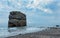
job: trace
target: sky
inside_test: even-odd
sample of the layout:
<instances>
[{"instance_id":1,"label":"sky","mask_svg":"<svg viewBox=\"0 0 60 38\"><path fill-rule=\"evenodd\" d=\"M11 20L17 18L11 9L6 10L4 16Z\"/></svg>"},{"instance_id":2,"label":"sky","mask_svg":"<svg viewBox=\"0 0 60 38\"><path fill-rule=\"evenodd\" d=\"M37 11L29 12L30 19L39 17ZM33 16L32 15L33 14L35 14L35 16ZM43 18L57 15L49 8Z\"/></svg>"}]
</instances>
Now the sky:
<instances>
[{"instance_id":1,"label":"sky","mask_svg":"<svg viewBox=\"0 0 60 38\"><path fill-rule=\"evenodd\" d=\"M0 0L0 26L4 24L8 24L8 17L10 12L13 11L20 11L25 14L26 14L27 18L27 26L28 24L32 25L30 24L37 25L48 25L48 26L52 25L56 25L56 24L60 25L60 0Z\"/></svg>"}]
</instances>

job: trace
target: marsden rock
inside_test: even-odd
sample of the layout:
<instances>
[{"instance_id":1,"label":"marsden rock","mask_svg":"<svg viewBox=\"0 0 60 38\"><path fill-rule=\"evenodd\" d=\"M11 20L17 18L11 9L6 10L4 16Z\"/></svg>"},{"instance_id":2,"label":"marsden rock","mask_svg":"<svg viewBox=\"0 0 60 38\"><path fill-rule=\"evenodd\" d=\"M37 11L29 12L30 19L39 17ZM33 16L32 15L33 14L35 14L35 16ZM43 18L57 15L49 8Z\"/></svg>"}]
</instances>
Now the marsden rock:
<instances>
[{"instance_id":1,"label":"marsden rock","mask_svg":"<svg viewBox=\"0 0 60 38\"><path fill-rule=\"evenodd\" d=\"M11 12L10 12L8 24L8 27L17 27L26 26L26 15L22 13L19 11L13 11Z\"/></svg>"}]
</instances>

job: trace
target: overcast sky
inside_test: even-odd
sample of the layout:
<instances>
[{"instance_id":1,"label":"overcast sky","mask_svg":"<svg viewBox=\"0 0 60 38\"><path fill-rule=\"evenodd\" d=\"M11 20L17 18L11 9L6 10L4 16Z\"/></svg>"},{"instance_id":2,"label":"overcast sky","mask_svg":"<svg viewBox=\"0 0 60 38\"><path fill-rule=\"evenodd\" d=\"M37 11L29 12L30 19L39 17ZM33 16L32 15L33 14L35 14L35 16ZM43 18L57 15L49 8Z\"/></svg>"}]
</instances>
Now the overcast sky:
<instances>
[{"instance_id":1,"label":"overcast sky","mask_svg":"<svg viewBox=\"0 0 60 38\"><path fill-rule=\"evenodd\" d=\"M60 0L0 0L0 24L5 23L9 22L8 21L8 16L10 11L15 11L13 10L21 11L21 12L26 14L27 16L27 23L29 24L42 25L51 25L60 24Z\"/></svg>"}]
</instances>

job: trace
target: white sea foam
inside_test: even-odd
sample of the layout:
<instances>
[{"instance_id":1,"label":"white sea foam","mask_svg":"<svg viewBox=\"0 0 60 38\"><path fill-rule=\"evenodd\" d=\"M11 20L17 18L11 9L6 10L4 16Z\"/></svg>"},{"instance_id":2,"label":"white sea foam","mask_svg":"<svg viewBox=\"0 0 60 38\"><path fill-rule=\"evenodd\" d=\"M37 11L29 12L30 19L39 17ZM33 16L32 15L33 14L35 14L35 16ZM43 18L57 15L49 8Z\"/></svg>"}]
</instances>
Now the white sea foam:
<instances>
[{"instance_id":1,"label":"white sea foam","mask_svg":"<svg viewBox=\"0 0 60 38\"><path fill-rule=\"evenodd\" d=\"M6 37L13 36L20 34L24 34L29 33L40 31L46 28L41 28L31 27L27 27L15 28L17 27L8 29L3 30L3 28L0 32L0 37L2 38Z\"/></svg>"}]
</instances>

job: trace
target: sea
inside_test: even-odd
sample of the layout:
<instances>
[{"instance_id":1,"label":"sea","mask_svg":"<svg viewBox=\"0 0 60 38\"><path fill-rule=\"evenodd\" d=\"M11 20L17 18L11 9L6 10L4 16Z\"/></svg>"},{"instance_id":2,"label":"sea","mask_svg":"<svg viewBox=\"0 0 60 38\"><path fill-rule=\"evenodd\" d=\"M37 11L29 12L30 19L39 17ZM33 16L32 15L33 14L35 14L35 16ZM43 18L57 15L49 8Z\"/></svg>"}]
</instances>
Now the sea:
<instances>
[{"instance_id":1,"label":"sea","mask_svg":"<svg viewBox=\"0 0 60 38\"><path fill-rule=\"evenodd\" d=\"M4 23L0 25L0 38L4 38L17 35L22 34L31 33L41 31L45 29L47 29L47 27L42 27L42 25L40 25L28 24L26 26L22 27L18 27L8 28L8 23Z\"/></svg>"}]
</instances>

